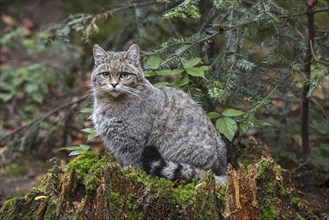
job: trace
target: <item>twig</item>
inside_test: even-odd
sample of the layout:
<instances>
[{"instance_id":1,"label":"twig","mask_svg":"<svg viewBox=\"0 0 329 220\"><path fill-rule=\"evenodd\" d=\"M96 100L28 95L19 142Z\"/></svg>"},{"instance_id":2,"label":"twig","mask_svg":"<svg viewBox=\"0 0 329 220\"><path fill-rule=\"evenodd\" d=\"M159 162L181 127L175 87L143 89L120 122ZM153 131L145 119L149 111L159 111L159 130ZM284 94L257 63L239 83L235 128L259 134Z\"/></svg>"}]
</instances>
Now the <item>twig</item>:
<instances>
[{"instance_id":1,"label":"twig","mask_svg":"<svg viewBox=\"0 0 329 220\"><path fill-rule=\"evenodd\" d=\"M78 99L62 105L52 110L44 115L37 118L24 125L21 126L15 129L1 138L0 142L0 146L4 144L5 140L6 140L14 135L27 128L33 125L34 124L39 122L45 119L59 111L65 108L69 107L73 105L81 102L88 98L88 95L83 95Z\"/></svg>"},{"instance_id":2,"label":"twig","mask_svg":"<svg viewBox=\"0 0 329 220\"><path fill-rule=\"evenodd\" d=\"M329 63L326 62L318 59L315 54L314 51L314 49L312 44L310 41L310 45L309 43L310 47L310 49L314 60L318 62L319 63L326 64L324 65L329 65Z\"/></svg>"},{"instance_id":3,"label":"twig","mask_svg":"<svg viewBox=\"0 0 329 220\"><path fill-rule=\"evenodd\" d=\"M313 10L314 15L316 13L317 13L329 11L329 8L323 8L325 9L321 9ZM306 14L306 13L305 12L305 14Z\"/></svg>"},{"instance_id":4,"label":"twig","mask_svg":"<svg viewBox=\"0 0 329 220\"><path fill-rule=\"evenodd\" d=\"M243 26L257 22L259 22L259 20L253 20L249 21L235 25L230 26L226 27L223 28L220 33L228 30L234 28L241 26ZM305 12L302 12L294 14L285 14L277 16L279 18L287 18L299 16L304 15L310 13L307 11L303 11ZM326 9L321 9L315 10L314 9L313 14L323 12L329 11L329 8L324 8ZM264 18L260 20L266 20L269 18Z\"/></svg>"},{"instance_id":5,"label":"twig","mask_svg":"<svg viewBox=\"0 0 329 220\"><path fill-rule=\"evenodd\" d=\"M87 16L83 14L81 14L81 18L77 19L74 20L67 23L68 25L72 25L79 22L83 22L87 20L91 19L95 21L98 20L102 18L107 18L107 17L112 15L115 13L119 12L135 7L142 7L146 6L157 3L153 1L147 1L149 2L135 3L131 4L121 7L115 8L111 10L104 12L100 14L95 15L89 14Z\"/></svg>"}]
</instances>

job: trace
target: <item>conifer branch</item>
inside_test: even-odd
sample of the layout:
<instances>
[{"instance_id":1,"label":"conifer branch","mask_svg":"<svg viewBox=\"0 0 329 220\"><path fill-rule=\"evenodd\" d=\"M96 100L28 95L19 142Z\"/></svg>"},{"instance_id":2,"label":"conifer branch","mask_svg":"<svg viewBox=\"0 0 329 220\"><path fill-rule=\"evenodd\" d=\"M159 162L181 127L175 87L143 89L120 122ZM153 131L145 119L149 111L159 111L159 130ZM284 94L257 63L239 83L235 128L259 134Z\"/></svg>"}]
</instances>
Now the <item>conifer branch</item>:
<instances>
[{"instance_id":1,"label":"conifer branch","mask_svg":"<svg viewBox=\"0 0 329 220\"><path fill-rule=\"evenodd\" d=\"M309 43L310 47L311 53L313 57L313 58L316 62L321 63L325 65L329 65L329 63L326 62L321 60L316 57L312 43L311 42Z\"/></svg>"}]
</instances>

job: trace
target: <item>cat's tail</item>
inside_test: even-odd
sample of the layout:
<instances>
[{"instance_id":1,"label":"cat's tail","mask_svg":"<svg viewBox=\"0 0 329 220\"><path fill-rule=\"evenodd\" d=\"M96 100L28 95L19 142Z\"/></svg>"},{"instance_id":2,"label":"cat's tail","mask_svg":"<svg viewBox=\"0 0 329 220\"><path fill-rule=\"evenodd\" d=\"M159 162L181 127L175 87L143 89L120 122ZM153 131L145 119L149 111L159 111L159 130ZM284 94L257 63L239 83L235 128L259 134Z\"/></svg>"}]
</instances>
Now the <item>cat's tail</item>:
<instances>
[{"instance_id":1,"label":"cat's tail","mask_svg":"<svg viewBox=\"0 0 329 220\"><path fill-rule=\"evenodd\" d=\"M142 155L142 167L145 171L151 175L156 176L163 177L167 179L174 180L184 179L189 182L194 178L200 180L205 173L205 170L200 169L194 166L189 164L170 161L164 159L155 147L151 146L148 146L144 148ZM215 175L216 182L222 185L226 182L226 175L219 176Z\"/></svg>"}]
</instances>

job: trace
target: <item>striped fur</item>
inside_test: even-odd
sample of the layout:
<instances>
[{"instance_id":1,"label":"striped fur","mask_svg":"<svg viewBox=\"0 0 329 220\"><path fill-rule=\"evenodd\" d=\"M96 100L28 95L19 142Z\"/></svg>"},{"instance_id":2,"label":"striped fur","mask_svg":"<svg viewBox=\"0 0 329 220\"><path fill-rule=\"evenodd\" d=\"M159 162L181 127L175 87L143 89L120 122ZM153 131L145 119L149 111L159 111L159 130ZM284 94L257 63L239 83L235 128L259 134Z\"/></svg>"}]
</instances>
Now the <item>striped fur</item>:
<instances>
[{"instance_id":1,"label":"striped fur","mask_svg":"<svg viewBox=\"0 0 329 220\"><path fill-rule=\"evenodd\" d=\"M91 78L94 95L94 110L92 117L95 129L102 138L107 149L110 150L123 167L127 166L140 167L152 175L163 177L173 180L182 179L189 181L193 178L200 179L206 170L212 170L218 183L222 184L225 180L227 162L225 145L215 128L202 109L188 94L170 87L154 87L145 78L139 62L139 49L137 45L133 45L125 52L106 52L96 44L94 51L95 66Z\"/></svg>"}]
</instances>

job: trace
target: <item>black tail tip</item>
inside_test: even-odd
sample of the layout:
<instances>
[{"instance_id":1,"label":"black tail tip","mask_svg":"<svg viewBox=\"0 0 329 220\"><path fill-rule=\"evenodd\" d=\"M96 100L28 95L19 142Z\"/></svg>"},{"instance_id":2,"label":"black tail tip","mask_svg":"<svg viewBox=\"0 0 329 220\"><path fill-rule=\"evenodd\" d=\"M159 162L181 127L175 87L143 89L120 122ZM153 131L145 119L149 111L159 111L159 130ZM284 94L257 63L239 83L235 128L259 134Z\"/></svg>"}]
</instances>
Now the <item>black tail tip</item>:
<instances>
[{"instance_id":1,"label":"black tail tip","mask_svg":"<svg viewBox=\"0 0 329 220\"><path fill-rule=\"evenodd\" d=\"M161 155L157 149L156 147L152 146L146 146L143 151L142 154L142 160L145 159L151 159L149 160L154 161L162 159Z\"/></svg>"},{"instance_id":2,"label":"black tail tip","mask_svg":"<svg viewBox=\"0 0 329 220\"><path fill-rule=\"evenodd\" d=\"M147 172L150 172L152 162L161 160L162 159L161 155L157 149L156 147L152 146L146 146L143 151L141 157L143 169Z\"/></svg>"}]
</instances>

